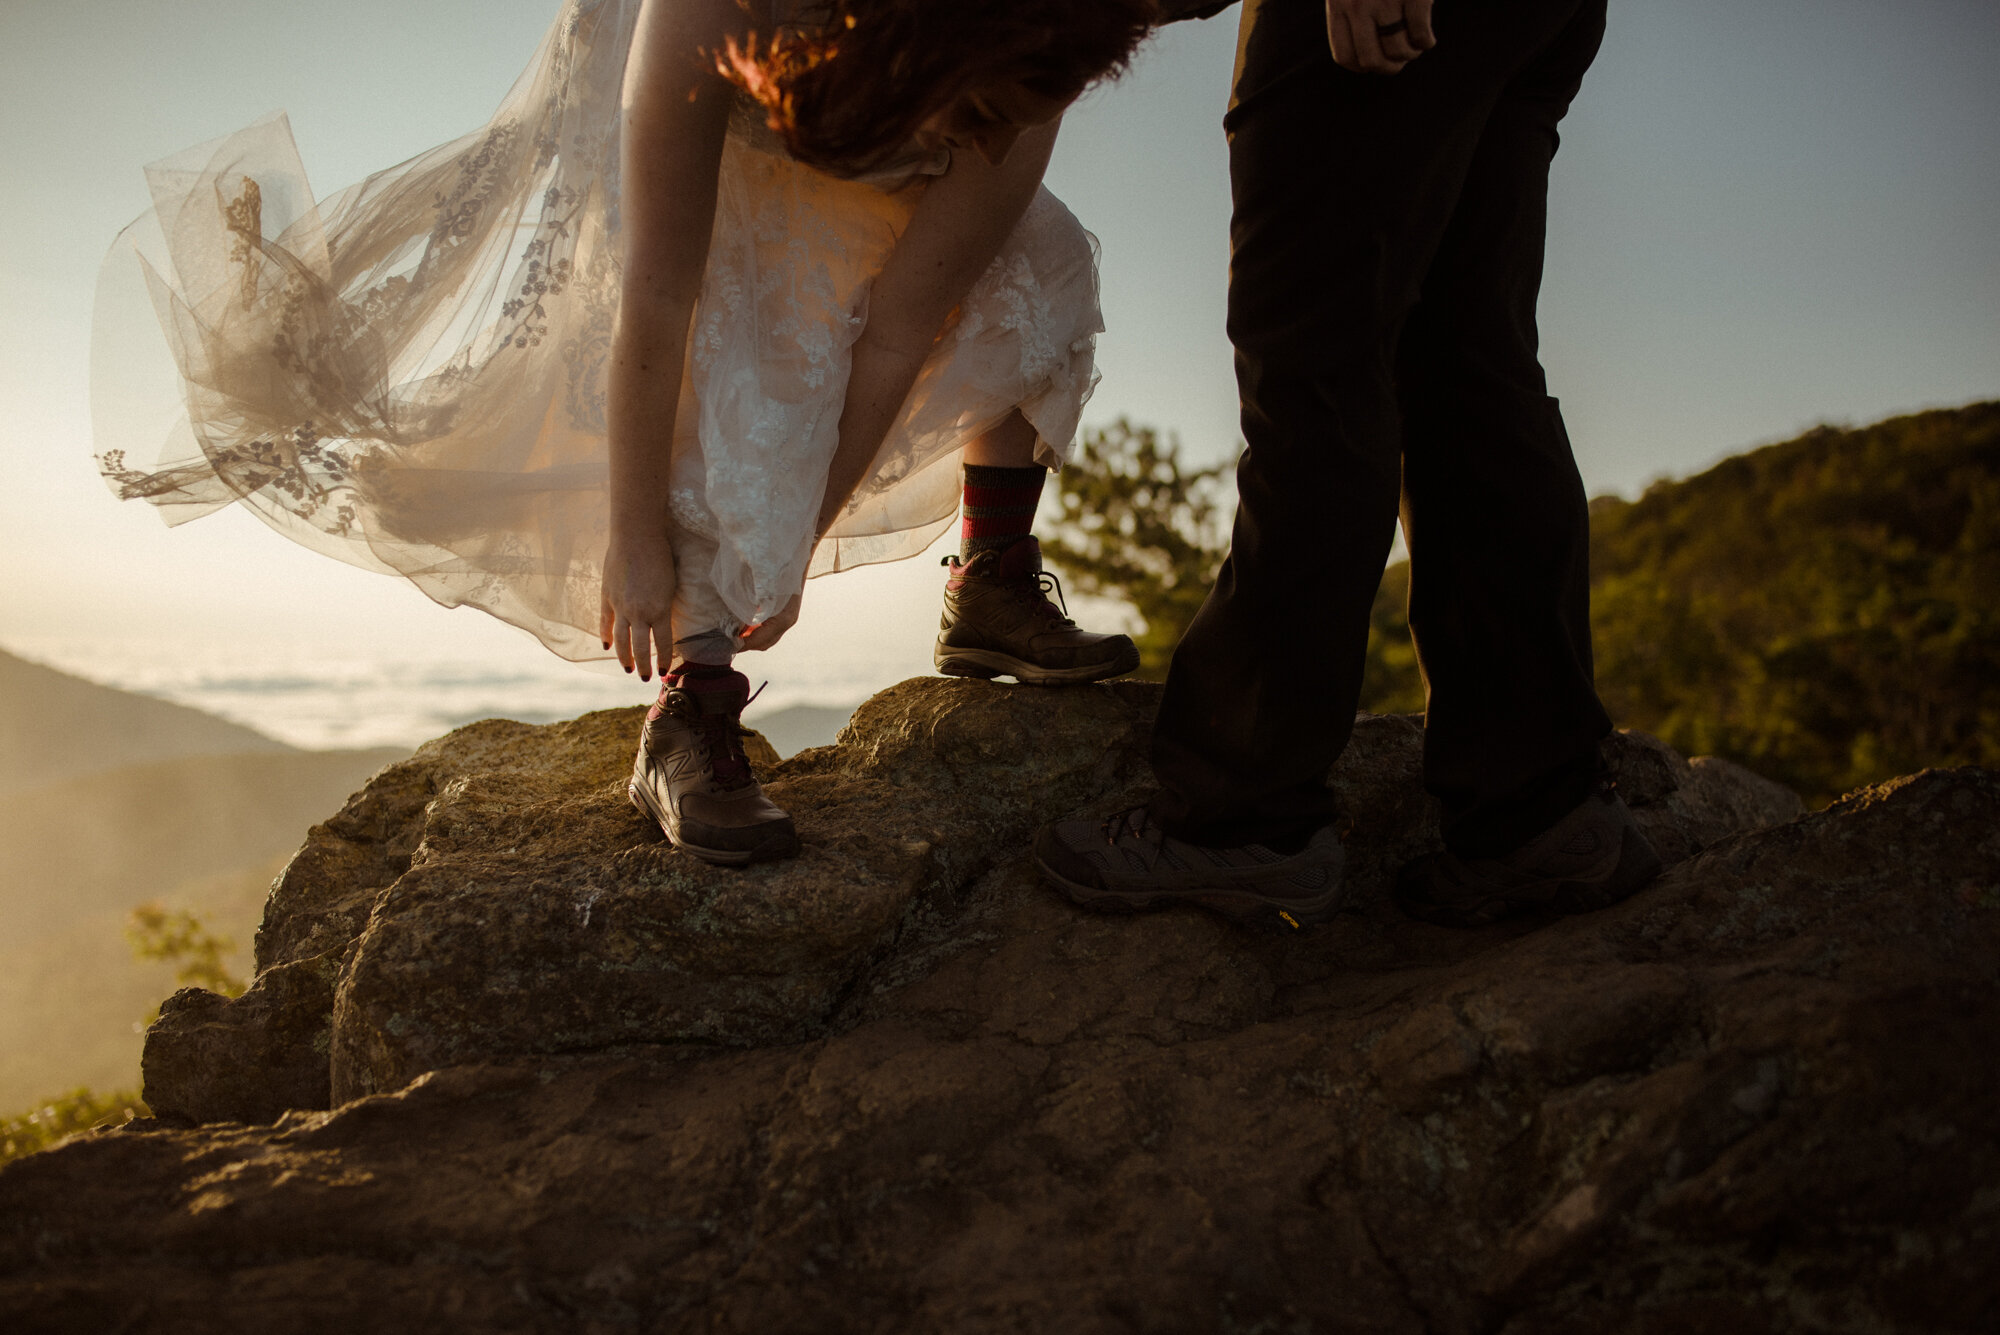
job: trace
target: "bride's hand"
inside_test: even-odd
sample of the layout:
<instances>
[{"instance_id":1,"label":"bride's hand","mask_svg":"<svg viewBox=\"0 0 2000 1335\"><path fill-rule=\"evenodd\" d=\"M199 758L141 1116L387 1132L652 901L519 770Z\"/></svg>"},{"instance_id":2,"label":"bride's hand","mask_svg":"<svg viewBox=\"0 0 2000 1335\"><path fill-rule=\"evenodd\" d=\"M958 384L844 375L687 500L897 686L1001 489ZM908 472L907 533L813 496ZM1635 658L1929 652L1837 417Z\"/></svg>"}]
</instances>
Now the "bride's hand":
<instances>
[{"instance_id":1,"label":"bride's hand","mask_svg":"<svg viewBox=\"0 0 2000 1335\"><path fill-rule=\"evenodd\" d=\"M796 622L800 613L802 593L794 595L780 612L744 632L739 647L744 650L761 650L775 644Z\"/></svg>"},{"instance_id":2,"label":"bride's hand","mask_svg":"<svg viewBox=\"0 0 2000 1335\"><path fill-rule=\"evenodd\" d=\"M601 641L614 652L627 673L636 670L642 680L649 680L656 660L662 674L671 666L673 639L670 616L678 580L670 544L662 536L659 540L633 543L614 540L606 558L602 588L599 632Z\"/></svg>"}]
</instances>

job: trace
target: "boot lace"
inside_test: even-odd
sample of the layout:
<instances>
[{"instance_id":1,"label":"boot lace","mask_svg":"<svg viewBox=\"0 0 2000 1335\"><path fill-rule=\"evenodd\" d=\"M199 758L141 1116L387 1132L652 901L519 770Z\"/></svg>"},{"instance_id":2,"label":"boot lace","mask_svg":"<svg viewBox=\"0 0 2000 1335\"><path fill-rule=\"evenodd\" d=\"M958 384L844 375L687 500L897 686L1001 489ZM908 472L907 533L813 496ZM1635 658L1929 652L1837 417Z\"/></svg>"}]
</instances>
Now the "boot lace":
<instances>
[{"instance_id":1,"label":"boot lace","mask_svg":"<svg viewBox=\"0 0 2000 1335\"><path fill-rule=\"evenodd\" d=\"M754 774L741 740L749 731L740 725L741 708L746 708L761 694L766 682L747 698L740 709L730 714L708 714L690 697L687 707L678 712L701 741L708 759L711 778L722 791L736 791L754 782Z\"/></svg>"},{"instance_id":2,"label":"boot lace","mask_svg":"<svg viewBox=\"0 0 2000 1335\"><path fill-rule=\"evenodd\" d=\"M1072 622L1067 611L1066 599L1060 580L1053 572L1043 569L1031 577L1024 575L1016 579L994 582L1004 588L1018 589L1022 595L1033 603L1036 614L1052 621L1068 624ZM963 570L963 565L956 556L946 555L940 562L941 566ZM1052 593L1056 601L1049 601Z\"/></svg>"},{"instance_id":3,"label":"boot lace","mask_svg":"<svg viewBox=\"0 0 2000 1335\"><path fill-rule=\"evenodd\" d=\"M1063 590L1058 577L1050 571L1044 570L1037 573L1032 584L1033 596L1039 605L1040 614L1052 621L1064 623L1070 622ZM1051 594L1061 603L1060 607L1049 599Z\"/></svg>"},{"instance_id":4,"label":"boot lace","mask_svg":"<svg viewBox=\"0 0 2000 1335\"><path fill-rule=\"evenodd\" d=\"M753 774L741 741L743 731L736 717L729 715L697 715L690 720L691 727L701 739L709 757L711 775L718 786L725 791L740 789L753 781Z\"/></svg>"},{"instance_id":5,"label":"boot lace","mask_svg":"<svg viewBox=\"0 0 2000 1335\"><path fill-rule=\"evenodd\" d=\"M1164 842L1165 831L1151 820L1148 806L1141 805L1114 813L1100 824L1100 832L1106 843L1114 846L1123 838L1130 838L1157 846Z\"/></svg>"}]
</instances>

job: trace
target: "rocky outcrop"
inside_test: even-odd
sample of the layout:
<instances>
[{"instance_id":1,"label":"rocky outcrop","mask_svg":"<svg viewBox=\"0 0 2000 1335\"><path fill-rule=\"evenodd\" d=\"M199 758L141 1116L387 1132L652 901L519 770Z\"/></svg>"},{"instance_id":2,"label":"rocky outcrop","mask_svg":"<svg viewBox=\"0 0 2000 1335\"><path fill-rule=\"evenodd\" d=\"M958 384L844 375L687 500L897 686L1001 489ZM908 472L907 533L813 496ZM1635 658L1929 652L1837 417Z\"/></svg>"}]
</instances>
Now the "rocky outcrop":
<instances>
[{"instance_id":1,"label":"rocky outcrop","mask_svg":"<svg viewBox=\"0 0 2000 1335\"><path fill-rule=\"evenodd\" d=\"M950 901L1001 853L1019 849L1036 823L1135 780L1151 697L1143 687L1033 694L918 682L863 706L848 743L775 767L771 796L796 813L805 853L749 875L701 863L669 847L624 795L638 711L611 711L544 728L494 721L456 732L380 778L312 838L275 888L258 943L260 968L337 958L339 979L330 1014L328 1091L335 1101L398 1088L428 1069L498 1056L602 1050L632 1043L691 1042L748 1045L797 1041L819 1034L858 978L915 922L951 915ZM195 1115L169 1099L162 1112ZM264 1021L246 1014L246 1033Z\"/></svg>"},{"instance_id":2,"label":"rocky outcrop","mask_svg":"<svg viewBox=\"0 0 2000 1335\"><path fill-rule=\"evenodd\" d=\"M631 1043L700 1042L747 1046L822 1035L843 997L900 939L955 917L953 898L997 860L1018 855L1037 823L1088 806L1128 803L1147 776L1143 753L1157 688L1129 682L1091 691L1042 692L933 679L908 682L861 707L843 744L772 768L771 795L797 815L806 849L800 858L747 875L694 861L666 846L623 795L637 711L609 711L542 728L494 720L455 732L380 775L311 837L275 886L258 939L259 987L233 1004L192 990L175 997L147 1042L146 1096L159 1115L190 1120L270 1120L281 1112L399 1088L424 1071L491 1057L604 1050ZM1437 845L1437 824L1419 779L1421 728L1408 718L1365 717L1332 779L1352 820L1350 882L1357 902L1379 895L1400 863ZM1799 814L1797 797L1720 760L1695 768L1650 737L1620 733L1606 750L1642 821L1671 862L1730 832Z\"/></svg>"},{"instance_id":3,"label":"rocky outcrop","mask_svg":"<svg viewBox=\"0 0 2000 1335\"><path fill-rule=\"evenodd\" d=\"M1610 756L1641 819L1677 865L1633 901L1587 917L1455 933L1402 919L1386 900L1387 871L1436 837L1413 773L1418 733L1407 719L1367 719L1333 779L1352 814L1353 912L1305 934L1251 937L1194 912L1110 920L1079 915L1035 885L1019 841L1045 813L1122 801L1142 780L1149 688L1033 692L972 683L914 682L870 702L836 746L794 758L772 783L799 814L809 853L793 867L711 873L650 842L618 805L630 720L604 714L541 730L485 723L424 748L318 829L274 896L260 948L262 1007L187 1000L162 1017L209 1025L207 1056L186 1043L182 1075L221 1063L229 1034L311 1034L297 1016L321 1015L331 1081L384 1091L260 1124L148 1125L83 1139L0 1171L0 1323L33 1330L1479 1331L1988 1329L2000 1315L2000 1080L1988 1055L2000 1016L2000 775L1926 771L1809 815L1752 775L1625 736ZM331 1000L280 1002L272 980L309 964L335 978Z\"/></svg>"}]
</instances>

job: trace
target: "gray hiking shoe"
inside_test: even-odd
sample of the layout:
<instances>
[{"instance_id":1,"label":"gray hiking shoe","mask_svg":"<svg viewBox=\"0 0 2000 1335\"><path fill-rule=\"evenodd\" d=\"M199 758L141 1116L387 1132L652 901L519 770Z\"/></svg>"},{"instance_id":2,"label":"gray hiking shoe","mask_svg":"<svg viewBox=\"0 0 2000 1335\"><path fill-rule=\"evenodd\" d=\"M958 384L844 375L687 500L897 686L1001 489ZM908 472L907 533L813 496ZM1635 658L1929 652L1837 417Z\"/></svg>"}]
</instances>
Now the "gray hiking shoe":
<instances>
[{"instance_id":1,"label":"gray hiking shoe","mask_svg":"<svg viewBox=\"0 0 2000 1335\"><path fill-rule=\"evenodd\" d=\"M801 846L791 817L763 794L744 751L740 716L748 697L748 681L738 672L720 676L671 678L645 722L627 793L635 806L653 818L676 847L704 861L722 865L741 865L796 856Z\"/></svg>"},{"instance_id":2,"label":"gray hiking shoe","mask_svg":"<svg viewBox=\"0 0 2000 1335\"><path fill-rule=\"evenodd\" d=\"M1101 634L1081 630L1047 595L1056 589L1053 576L1042 571L1038 541L1030 535L1002 550L979 552L963 565L953 556L943 562L950 570L933 662L944 675L989 679L1006 674L1025 684L1056 685L1090 682L1135 671L1140 658L1131 638L1121 634Z\"/></svg>"},{"instance_id":3,"label":"gray hiking shoe","mask_svg":"<svg viewBox=\"0 0 2000 1335\"><path fill-rule=\"evenodd\" d=\"M1515 913L1538 910L1570 915L1607 907L1627 898L1653 880L1663 864L1611 784L1603 783L1584 802L1523 847L1498 858L1461 858L1445 850L1412 860L1398 875L1394 898L1408 915L1444 926L1476 927Z\"/></svg>"},{"instance_id":4,"label":"gray hiking shoe","mask_svg":"<svg viewBox=\"0 0 2000 1335\"><path fill-rule=\"evenodd\" d=\"M1045 880L1073 904L1092 911L1120 913L1146 912L1186 904L1206 909L1240 924L1291 931L1326 922L1338 912L1343 896L1344 850L1335 826L1320 828L1299 853L1285 855L1259 844L1215 848L1194 845L1170 836L1152 821L1145 807L1137 807L1101 821L1071 820L1044 825L1035 842L1035 859Z\"/></svg>"}]
</instances>

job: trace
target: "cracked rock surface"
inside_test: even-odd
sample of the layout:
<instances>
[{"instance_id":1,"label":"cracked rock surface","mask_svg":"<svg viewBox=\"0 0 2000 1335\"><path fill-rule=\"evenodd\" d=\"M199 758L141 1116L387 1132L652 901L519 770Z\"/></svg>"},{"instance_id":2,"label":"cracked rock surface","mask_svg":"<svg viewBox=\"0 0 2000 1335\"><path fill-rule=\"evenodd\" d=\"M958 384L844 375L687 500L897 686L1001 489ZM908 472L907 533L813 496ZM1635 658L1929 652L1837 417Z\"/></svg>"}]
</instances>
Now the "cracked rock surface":
<instances>
[{"instance_id":1,"label":"cracked rock surface","mask_svg":"<svg viewBox=\"0 0 2000 1335\"><path fill-rule=\"evenodd\" d=\"M1622 789L1673 866L1632 902L1586 917L1455 932L1401 919L1385 897L1393 866L1436 840L1409 719L1365 719L1332 782L1352 817L1353 911L1305 934L1255 937L1190 911L1123 920L1082 916L1036 885L1022 847L1039 819L1131 800L1141 783L1152 687L1046 691L916 680L865 705L840 743L778 766L770 789L799 819L806 856L748 874L706 868L647 840L619 791L633 727L622 712L546 727L475 724L389 769L312 836L266 910L258 987L234 1003L182 994L148 1046L148 1092L180 1090L179 1118L86 1137L0 1170L0 1327L40 1331L1228 1331L1987 1330L2000 1323L2000 1093L2000 775L1927 770L1801 816L1794 797L1723 761L1686 761L1636 733L1607 747Z\"/></svg>"}]
</instances>

